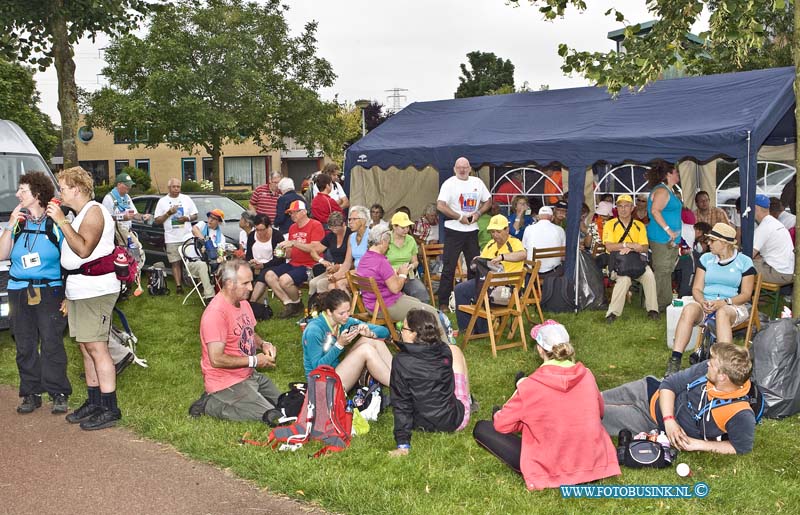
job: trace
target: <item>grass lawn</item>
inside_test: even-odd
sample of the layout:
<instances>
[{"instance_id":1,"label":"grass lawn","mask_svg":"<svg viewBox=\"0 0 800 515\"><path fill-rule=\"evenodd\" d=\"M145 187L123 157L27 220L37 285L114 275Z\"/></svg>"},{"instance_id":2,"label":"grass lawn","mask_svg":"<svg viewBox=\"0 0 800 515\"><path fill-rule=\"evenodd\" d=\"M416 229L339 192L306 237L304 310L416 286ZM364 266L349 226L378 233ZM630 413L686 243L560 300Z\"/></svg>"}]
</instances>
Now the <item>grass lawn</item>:
<instances>
[{"instance_id":1,"label":"grass lawn","mask_svg":"<svg viewBox=\"0 0 800 515\"><path fill-rule=\"evenodd\" d=\"M622 512L722 513L795 512L800 503L798 416L782 421L765 420L758 428L754 453L743 457L684 453L678 459L691 465L693 477L680 479L672 469L639 471L623 468L623 475L601 483L607 485L708 483L711 493L704 499L604 500L562 499L559 490L531 493L525 489L522 479L475 444L470 434L476 420L490 417L492 405L501 404L512 392L513 374L520 369L530 372L541 363L534 351L506 350L493 360L487 342L472 343L466 351L472 390L481 407L466 430L459 434L414 434L412 455L394 460L386 455L394 446L392 413L383 413L367 435L355 437L349 450L314 460L308 458L319 447L315 444L294 453L282 453L265 448L238 445L238 440L247 430L257 439L265 439L268 431L260 423L232 423L204 417L194 420L187 416L188 406L202 391L198 329L202 308L196 297L183 307L179 296L151 297L146 294L121 304L139 339L139 354L151 365L147 370L131 365L119 379L118 390L124 425L143 436L170 444L192 458L213 463L270 490L315 503L335 512L371 514L533 513ZM665 342L665 322L649 322L640 308L628 305L622 317L612 326L604 324L604 312L592 311L556 317L568 327L579 358L593 371L602 390L651 374L662 375L668 354ZM278 346L278 367L268 375L284 390L288 382L303 379L300 331L293 321L272 320L258 324L258 333ZM0 333L0 383L18 385L14 347L9 331ZM79 378L82 366L76 346L66 339L70 357L69 372L76 393L69 401L74 408L84 401L85 389Z\"/></svg>"}]
</instances>

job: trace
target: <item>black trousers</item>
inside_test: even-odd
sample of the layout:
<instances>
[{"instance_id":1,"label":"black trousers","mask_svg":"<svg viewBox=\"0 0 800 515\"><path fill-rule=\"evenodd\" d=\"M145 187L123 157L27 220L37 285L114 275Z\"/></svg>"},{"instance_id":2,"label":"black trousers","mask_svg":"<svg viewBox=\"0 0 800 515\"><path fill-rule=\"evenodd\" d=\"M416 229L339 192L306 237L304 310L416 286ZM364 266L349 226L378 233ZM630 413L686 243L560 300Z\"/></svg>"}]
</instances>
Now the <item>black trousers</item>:
<instances>
[{"instance_id":1,"label":"black trousers","mask_svg":"<svg viewBox=\"0 0 800 515\"><path fill-rule=\"evenodd\" d=\"M10 316L12 329L16 345L16 360L20 377L19 396L42 393L71 395L72 389L67 373L67 358L63 338L68 319L60 313L60 307L64 297L64 287L40 287L41 301L35 305L28 305L28 289L9 290Z\"/></svg>"},{"instance_id":2,"label":"black trousers","mask_svg":"<svg viewBox=\"0 0 800 515\"><path fill-rule=\"evenodd\" d=\"M516 472L521 473L520 465L521 447L521 437L515 434L506 434L497 432L493 426L493 422L489 420L477 421L473 431L473 436L476 442Z\"/></svg>"},{"instance_id":3,"label":"black trousers","mask_svg":"<svg viewBox=\"0 0 800 515\"><path fill-rule=\"evenodd\" d=\"M452 291L457 263L458 263L459 255L463 252L466 262L468 268L473 258L479 255L480 252L478 244L478 231L463 232L445 228L445 233L444 246L442 258L443 264L439 288L437 293L439 305L447 305ZM468 275L471 280L474 275L472 271L468 270Z\"/></svg>"}]
</instances>

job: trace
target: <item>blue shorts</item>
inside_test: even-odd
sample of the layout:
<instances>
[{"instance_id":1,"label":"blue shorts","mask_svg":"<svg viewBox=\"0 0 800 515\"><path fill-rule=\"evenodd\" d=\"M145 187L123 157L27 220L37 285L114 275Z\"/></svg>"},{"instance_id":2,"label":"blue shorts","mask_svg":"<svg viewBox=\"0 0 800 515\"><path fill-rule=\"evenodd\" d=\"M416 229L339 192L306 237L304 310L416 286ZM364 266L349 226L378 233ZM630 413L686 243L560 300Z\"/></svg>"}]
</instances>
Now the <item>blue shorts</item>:
<instances>
[{"instance_id":1,"label":"blue shorts","mask_svg":"<svg viewBox=\"0 0 800 515\"><path fill-rule=\"evenodd\" d=\"M308 269L304 266L294 266L289 263L282 263L265 271L264 276L269 270L276 274L279 278L283 275L289 275L296 286L300 286L308 281Z\"/></svg>"}]
</instances>

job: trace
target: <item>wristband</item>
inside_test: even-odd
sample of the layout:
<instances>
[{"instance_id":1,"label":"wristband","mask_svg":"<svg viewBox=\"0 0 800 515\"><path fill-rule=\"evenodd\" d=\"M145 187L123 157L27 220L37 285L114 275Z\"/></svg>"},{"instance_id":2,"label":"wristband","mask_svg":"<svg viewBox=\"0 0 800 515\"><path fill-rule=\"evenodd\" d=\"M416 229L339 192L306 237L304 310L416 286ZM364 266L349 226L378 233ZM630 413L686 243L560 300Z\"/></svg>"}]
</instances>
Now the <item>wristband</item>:
<instances>
[{"instance_id":1,"label":"wristband","mask_svg":"<svg viewBox=\"0 0 800 515\"><path fill-rule=\"evenodd\" d=\"M505 260L504 258L504 254L500 254L500 261L504 261Z\"/></svg>"},{"instance_id":2,"label":"wristband","mask_svg":"<svg viewBox=\"0 0 800 515\"><path fill-rule=\"evenodd\" d=\"M333 345L340 350L344 350L344 347L338 343L338 341Z\"/></svg>"},{"instance_id":3,"label":"wristband","mask_svg":"<svg viewBox=\"0 0 800 515\"><path fill-rule=\"evenodd\" d=\"M318 264L322 264L324 260L325 259L321 258L317 261Z\"/></svg>"},{"instance_id":4,"label":"wristband","mask_svg":"<svg viewBox=\"0 0 800 515\"><path fill-rule=\"evenodd\" d=\"M399 449L403 449L410 450L411 445L409 444L398 444L397 447Z\"/></svg>"},{"instance_id":5,"label":"wristband","mask_svg":"<svg viewBox=\"0 0 800 515\"><path fill-rule=\"evenodd\" d=\"M248 355L248 367L251 368L256 368L257 362L256 356L250 355Z\"/></svg>"},{"instance_id":6,"label":"wristband","mask_svg":"<svg viewBox=\"0 0 800 515\"><path fill-rule=\"evenodd\" d=\"M407 274L398 274L398 277L405 279L407 279Z\"/></svg>"},{"instance_id":7,"label":"wristband","mask_svg":"<svg viewBox=\"0 0 800 515\"><path fill-rule=\"evenodd\" d=\"M667 421L671 420L675 420L675 418L673 415L670 415L662 417L662 422L666 423Z\"/></svg>"}]
</instances>

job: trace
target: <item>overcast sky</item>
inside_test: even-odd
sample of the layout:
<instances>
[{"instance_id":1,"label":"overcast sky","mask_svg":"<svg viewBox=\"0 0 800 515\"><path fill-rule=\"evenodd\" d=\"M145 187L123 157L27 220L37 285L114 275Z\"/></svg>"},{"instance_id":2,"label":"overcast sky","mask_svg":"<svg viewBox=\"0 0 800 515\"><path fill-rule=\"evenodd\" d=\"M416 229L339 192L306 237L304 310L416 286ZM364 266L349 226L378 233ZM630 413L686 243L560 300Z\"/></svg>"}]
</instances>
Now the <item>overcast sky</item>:
<instances>
[{"instance_id":1,"label":"overcast sky","mask_svg":"<svg viewBox=\"0 0 800 515\"><path fill-rule=\"evenodd\" d=\"M613 5L622 11L633 24L654 18L645 9L645 0L591 0L589 9L582 14L573 10L562 20L545 22L536 8L523 1L519 8L509 7L504 0L289 0L288 22L293 31L299 32L307 21L318 21L318 54L330 61L338 78L334 86L321 92L324 98L352 102L361 98L373 99L391 107L390 88L406 88L400 107L412 102L452 98L457 87L461 63L466 63L466 53L476 50L493 53L515 64L515 81L518 88L526 80L534 90L546 83L551 89L584 86L588 83L580 76L567 77L560 71L562 60L557 54L558 43L563 43L580 50L605 51L614 48L614 43L607 39L607 32L623 27L603 13ZM92 91L102 86L102 48L108 40L99 37L96 43L85 41L76 46L76 79L79 86ZM55 70L51 67L47 72L35 75L42 98L41 107L57 124L60 120L57 108L57 87Z\"/></svg>"}]
</instances>

